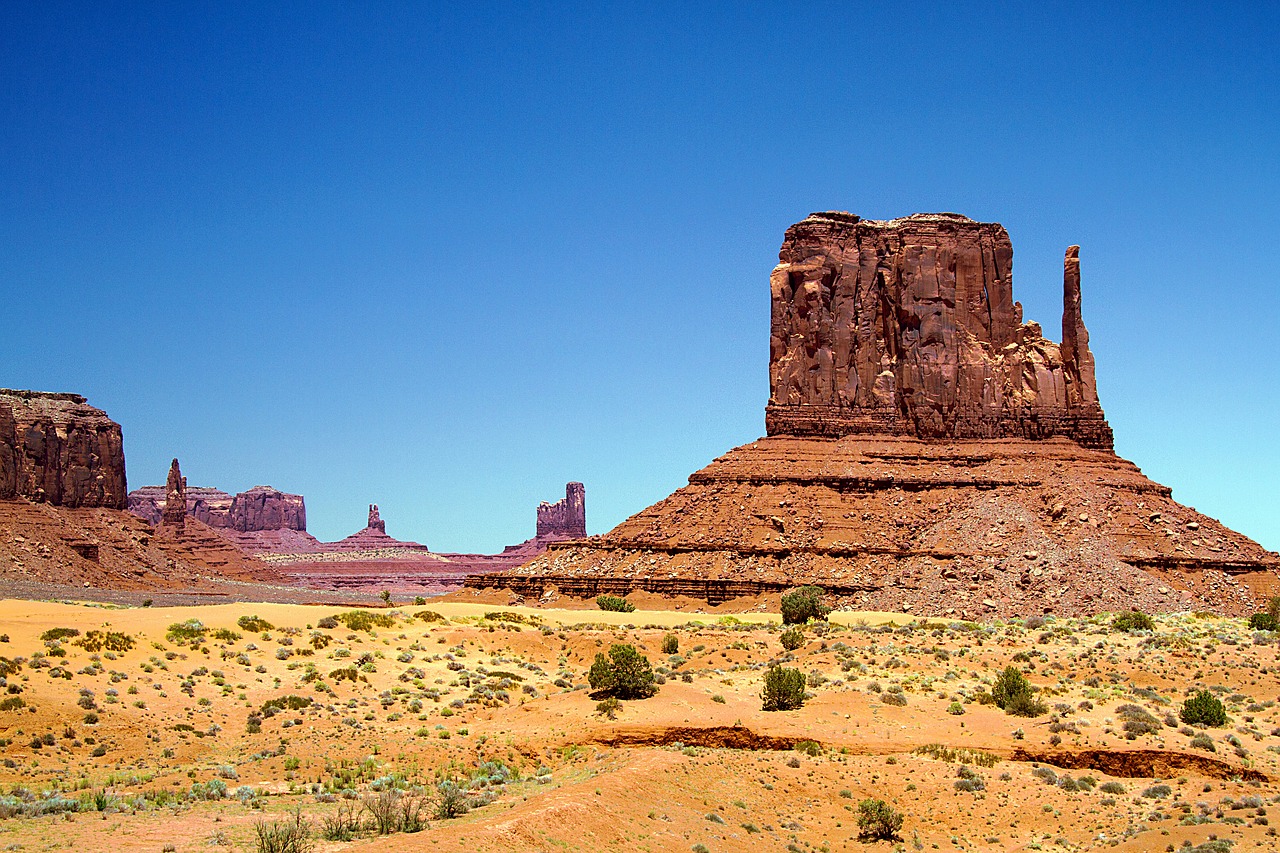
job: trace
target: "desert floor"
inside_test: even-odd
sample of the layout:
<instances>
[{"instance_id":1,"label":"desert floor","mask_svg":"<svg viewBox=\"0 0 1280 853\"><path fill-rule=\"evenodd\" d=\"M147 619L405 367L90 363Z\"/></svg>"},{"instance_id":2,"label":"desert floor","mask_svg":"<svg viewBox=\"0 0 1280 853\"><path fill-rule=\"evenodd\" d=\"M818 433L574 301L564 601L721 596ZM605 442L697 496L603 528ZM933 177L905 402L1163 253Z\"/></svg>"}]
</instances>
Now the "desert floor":
<instances>
[{"instance_id":1,"label":"desert floor","mask_svg":"<svg viewBox=\"0 0 1280 853\"><path fill-rule=\"evenodd\" d=\"M1274 634L1254 634L1242 620L1188 614L1158 618L1154 631L1116 632L1107 617L976 623L912 621L905 615L840 613L805 629L805 644L791 653L781 648L779 615L749 607L734 615L650 609L661 602L645 600L635 613L604 613L580 603L543 608L486 603L457 596L372 611L385 625L362 625L339 607L272 604L152 607L0 600L0 849L110 851L258 850L258 830L301 814L317 851L664 850L1171 850L1218 840L1207 849L1277 849L1267 812L1280 801L1280 666ZM594 656L616 643L632 643L652 661L662 682L655 697L623 703L614 720L599 712L586 680ZM979 699L1010 663L1028 674L1048 712L1035 718L1013 717ZM798 711L762 712L761 680L770 661L808 673L810 697ZM905 815L899 842L858 841L858 803L880 797ZM1184 697L1203 686L1221 696L1230 719L1222 728L1190 728L1176 719ZM377 836L371 825L378 803L421 808L424 829ZM471 808L455 819L436 818L439 782L451 779ZM341 812L360 821L350 840L325 839ZM675 655L660 650L668 634L679 644Z\"/></svg>"}]
</instances>

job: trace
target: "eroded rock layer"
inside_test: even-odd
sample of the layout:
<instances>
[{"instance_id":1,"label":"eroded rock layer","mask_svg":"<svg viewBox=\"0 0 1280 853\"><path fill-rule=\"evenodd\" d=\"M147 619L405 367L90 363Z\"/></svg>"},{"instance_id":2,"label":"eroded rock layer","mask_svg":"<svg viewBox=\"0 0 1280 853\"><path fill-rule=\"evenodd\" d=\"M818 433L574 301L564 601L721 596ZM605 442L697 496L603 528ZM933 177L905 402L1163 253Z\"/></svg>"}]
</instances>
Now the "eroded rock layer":
<instances>
[{"instance_id":1,"label":"eroded rock layer","mask_svg":"<svg viewBox=\"0 0 1280 853\"><path fill-rule=\"evenodd\" d=\"M101 410L88 405L84 397L76 394L0 389L0 499L24 498L57 506L124 508L128 499L121 427Z\"/></svg>"},{"instance_id":2,"label":"eroded rock layer","mask_svg":"<svg viewBox=\"0 0 1280 853\"><path fill-rule=\"evenodd\" d=\"M1012 300L1012 246L1004 227L952 214L920 214L888 221L870 221L843 212L816 213L788 229L771 279L770 400L765 414L768 433L793 435L904 434L923 438L1070 437L1085 446L1111 449L1112 435L1098 402L1093 361L1081 313L1078 247L1068 248L1064 269L1063 345L1044 338L1038 323L1023 323L1021 305Z\"/></svg>"},{"instance_id":3,"label":"eroded rock layer","mask_svg":"<svg viewBox=\"0 0 1280 853\"><path fill-rule=\"evenodd\" d=\"M553 585L563 594L588 595L637 589L705 598L714 603L732 596L778 591L802 583L818 583L858 609L901 610L932 616L1024 615L1030 613L1080 614L1138 606L1155 612L1193 608L1245 613L1276 591L1277 557L1251 540L1174 501L1169 489L1146 478L1137 467L1109 452L1082 447L1068 440L971 440L940 443L895 436L829 438L772 436L733 450L691 476L688 485L600 537L551 545L546 553L513 572L468 578L468 587L503 586L534 597Z\"/></svg>"}]
</instances>

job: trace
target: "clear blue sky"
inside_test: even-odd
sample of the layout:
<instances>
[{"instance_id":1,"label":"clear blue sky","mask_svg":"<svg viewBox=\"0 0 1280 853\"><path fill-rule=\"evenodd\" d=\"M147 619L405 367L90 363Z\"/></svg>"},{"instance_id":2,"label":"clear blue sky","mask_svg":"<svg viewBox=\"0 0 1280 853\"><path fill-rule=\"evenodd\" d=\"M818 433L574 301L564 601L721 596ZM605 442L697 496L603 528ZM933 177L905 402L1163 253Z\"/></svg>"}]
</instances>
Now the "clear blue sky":
<instances>
[{"instance_id":1,"label":"clear blue sky","mask_svg":"<svg viewBox=\"0 0 1280 853\"><path fill-rule=\"evenodd\" d=\"M1085 304L1103 400L1120 451L1184 502L1280 549L1277 346L1280 341L1280 13L1276 4L668 4L172 3L0 4L0 386L83 392L124 426L130 486L161 482L175 454L191 482L236 491L262 482L306 495L312 533L333 539L363 527L366 503L379 502L390 533L444 550L493 550L531 535L536 501L556 498L571 478L587 483L589 531L601 532L670 492L718 454L761 435L767 390L768 276L785 228L814 210L843 209L876 219L943 209L1006 225L1015 245L1015 298L1057 338L1064 247L1081 244Z\"/></svg>"}]
</instances>

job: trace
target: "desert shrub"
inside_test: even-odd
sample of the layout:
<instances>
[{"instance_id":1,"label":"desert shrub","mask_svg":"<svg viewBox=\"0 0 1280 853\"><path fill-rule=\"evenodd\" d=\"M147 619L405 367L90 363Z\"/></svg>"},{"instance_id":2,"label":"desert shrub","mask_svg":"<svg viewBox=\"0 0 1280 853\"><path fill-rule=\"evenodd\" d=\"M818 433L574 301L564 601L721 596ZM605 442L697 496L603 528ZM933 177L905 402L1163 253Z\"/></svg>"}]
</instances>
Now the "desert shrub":
<instances>
[{"instance_id":1,"label":"desert shrub","mask_svg":"<svg viewBox=\"0 0 1280 853\"><path fill-rule=\"evenodd\" d=\"M269 716L279 710L300 710L311 706L313 700L311 698L291 694L281 697L275 697L264 702L261 707L262 713Z\"/></svg>"},{"instance_id":2,"label":"desert shrub","mask_svg":"<svg viewBox=\"0 0 1280 853\"><path fill-rule=\"evenodd\" d=\"M1129 632L1136 630L1153 630L1155 626L1152 617L1140 611L1134 610L1119 614L1112 620L1111 627L1115 630Z\"/></svg>"},{"instance_id":3,"label":"desert shrub","mask_svg":"<svg viewBox=\"0 0 1280 853\"><path fill-rule=\"evenodd\" d=\"M596 713L611 720L616 719L617 713L622 707L620 702L615 698L610 696L596 704Z\"/></svg>"},{"instance_id":4,"label":"desert shrub","mask_svg":"<svg viewBox=\"0 0 1280 853\"><path fill-rule=\"evenodd\" d=\"M821 587L809 585L797 588L783 595L781 599L781 612L784 624L803 624L811 619L822 620L826 618L830 610L821 602L824 591Z\"/></svg>"},{"instance_id":5,"label":"desert shrub","mask_svg":"<svg viewBox=\"0 0 1280 853\"><path fill-rule=\"evenodd\" d=\"M959 762L967 764L975 764L982 767L992 768L999 760L998 756L981 750L966 748L955 748L936 743L930 743L914 749L915 753L951 763Z\"/></svg>"},{"instance_id":6,"label":"desert shrub","mask_svg":"<svg viewBox=\"0 0 1280 853\"><path fill-rule=\"evenodd\" d=\"M1201 690L1196 694L1184 701L1180 714L1181 721L1188 724L1215 727L1226 725L1226 717L1224 705L1209 690Z\"/></svg>"},{"instance_id":7,"label":"desert shrub","mask_svg":"<svg viewBox=\"0 0 1280 853\"><path fill-rule=\"evenodd\" d=\"M260 633L272 630L275 626L268 621L255 615L250 616L242 616L238 618L237 625L243 630L250 633Z\"/></svg>"},{"instance_id":8,"label":"desert shrub","mask_svg":"<svg viewBox=\"0 0 1280 853\"><path fill-rule=\"evenodd\" d=\"M1117 714L1124 722L1123 729L1126 733L1126 738L1133 741L1138 735L1157 734L1162 730L1160 721L1145 709L1133 704L1123 704L1116 709Z\"/></svg>"},{"instance_id":9,"label":"desert shrub","mask_svg":"<svg viewBox=\"0 0 1280 853\"><path fill-rule=\"evenodd\" d=\"M309 821L302 819L300 807L291 817L281 821L258 821L255 825L257 853L310 853L314 848Z\"/></svg>"},{"instance_id":10,"label":"desert shrub","mask_svg":"<svg viewBox=\"0 0 1280 853\"><path fill-rule=\"evenodd\" d=\"M606 594L598 596L596 600L598 608L605 611L620 612L634 612L635 608L634 604L621 597Z\"/></svg>"},{"instance_id":11,"label":"desert shrub","mask_svg":"<svg viewBox=\"0 0 1280 853\"><path fill-rule=\"evenodd\" d=\"M888 705L901 707L907 705L907 701L905 696L902 692L886 691L880 697L882 703Z\"/></svg>"},{"instance_id":12,"label":"desert shrub","mask_svg":"<svg viewBox=\"0 0 1280 853\"><path fill-rule=\"evenodd\" d=\"M337 621L342 622L349 630L371 632L375 627L384 628L392 628L395 623L393 616L381 613L376 613L364 610L354 610L339 614L334 617Z\"/></svg>"},{"instance_id":13,"label":"desert shrub","mask_svg":"<svg viewBox=\"0 0 1280 853\"><path fill-rule=\"evenodd\" d=\"M338 627L338 620L332 616L326 616L317 621L317 627L321 629L331 630Z\"/></svg>"},{"instance_id":14,"label":"desert shrub","mask_svg":"<svg viewBox=\"0 0 1280 853\"><path fill-rule=\"evenodd\" d=\"M63 627L56 627L47 630L40 635L40 639L45 642L54 642L68 638L80 636L80 632L77 628Z\"/></svg>"},{"instance_id":15,"label":"desert shrub","mask_svg":"<svg viewBox=\"0 0 1280 853\"><path fill-rule=\"evenodd\" d=\"M351 841L361 832L360 808L351 802L340 801L334 813L323 818L321 833L326 840L335 841Z\"/></svg>"},{"instance_id":16,"label":"desert shrub","mask_svg":"<svg viewBox=\"0 0 1280 853\"><path fill-rule=\"evenodd\" d=\"M1104 793L1117 795L1126 793L1126 788L1122 783L1115 781L1109 781L1099 786L1099 790Z\"/></svg>"},{"instance_id":17,"label":"desert shrub","mask_svg":"<svg viewBox=\"0 0 1280 853\"><path fill-rule=\"evenodd\" d=\"M25 701L19 696L9 696L0 701L0 711L14 711L25 707Z\"/></svg>"},{"instance_id":18,"label":"desert shrub","mask_svg":"<svg viewBox=\"0 0 1280 853\"><path fill-rule=\"evenodd\" d=\"M1276 616L1268 612L1254 613L1249 617L1248 624L1251 629L1259 631L1276 631L1280 626Z\"/></svg>"},{"instance_id":19,"label":"desert shrub","mask_svg":"<svg viewBox=\"0 0 1280 853\"><path fill-rule=\"evenodd\" d=\"M118 632L106 632L95 630L90 630L81 638L73 641L73 644L82 647L88 652L95 653L105 649L114 652L127 652L133 647L134 641L132 637L126 634Z\"/></svg>"},{"instance_id":20,"label":"desert shrub","mask_svg":"<svg viewBox=\"0 0 1280 853\"><path fill-rule=\"evenodd\" d=\"M1190 747L1210 752L1216 752L1216 747L1212 738L1204 733L1198 733L1190 739Z\"/></svg>"},{"instance_id":21,"label":"desert shrub","mask_svg":"<svg viewBox=\"0 0 1280 853\"><path fill-rule=\"evenodd\" d=\"M179 623L174 623L169 626L165 637L171 642L180 644L191 643L197 643L203 639L207 630L201 621L193 618Z\"/></svg>"},{"instance_id":22,"label":"desert shrub","mask_svg":"<svg viewBox=\"0 0 1280 853\"><path fill-rule=\"evenodd\" d=\"M948 713L957 716L966 714L963 704L958 701L953 701L948 708Z\"/></svg>"},{"instance_id":23,"label":"desert shrub","mask_svg":"<svg viewBox=\"0 0 1280 853\"><path fill-rule=\"evenodd\" d=\"M413 614L417 618L428 623L445 621L445 618L438 612L430 610L423 610ZM425 598L422 602L425 603Z\"/></svg>"},{"instance_id":24,"label":"desert shrub","mask_svg":"<svg viewBox=\"0 0 1280 853\"><path fill-rule=\"evenodd\" d=\"M450 780L444 780L437 787L435 817L440 820L451 819L466 813L469 809L466 793L459 785Z\"/></svg>"},{"instance_id":25,"label":"desert shrub","mask_svg":"<svg viewBox=\"0 0 1280 853\"><path fill-rule=\"evenodd\" d=\"M998 676L991 692L994 703L1008 714L1017 716L1034 717L1045 713L1048 709L1035 699L1033 689L1027 679L1016 667L1008 666Z\"/></svg>"},{"instance_id":26,"label":"desert shrub","mask_svg":"<svg viewBox=\"0 0 1280 853\"><path fill-rule=\"evenodd\" d=\"M1141 796L1148 799L1164 799L1170 796L1172 790L1170 786L1166 784L1159 784L1149 787L1142 791Z\"/></svg>"},{"instance_id":27,"label":"desert shrub","mask_svg":"<svg viewBox=\"0 0 1280 853\"><path fill-rule=\"evenodd\" d=\"M864 840L895 840L903 823L903 815L881 799L867 799L860 802L858 822L860 831L859 837Z\"/></svg>"},{"instance_id":28,"label":"desert shrub","mask_svg":"<svg viewBox=\"0 0 1280 853\"><path fill-rule=\"evenodd\" d=\"M661 649L663 654L671 655L679 653L679 641L677 636L672 633L668 633L663 637Z\"/></svg>"},{"instance_id":29,"label":"desert shrub","mask_svg":"<svg viewBox=\"0 0 1280 853\"><path fill-rule=\"evenodd\" d=\"M794 748L795 750L811 757L820 757L823 753L822 746L817 742L810 740L804 740L795 744Z\"/></svg>"},{"instance_id":30,"label":"desert shrub","mask_svg":"<svg viewBox=\"0 0 1280 853\"><path fill-rule=\"evenodd\" d=\"M803 631L798 627L792 627L782 632L780 639L782 645L785 650L792 651L800 648L805 642L805 637Z\"/></svg>"},{"instance_id":31,"label":"desert shrub","mask_svg":"<svg viewBox=\"0 0 1280 853\"><path fill-rule=\"evenodd\" d=\"M803 705L807 678L801 670L777 666L772 666L766 671L762 693L762 711L781 711L797 709Z\"/></svg>"},{"instance_id":32,"label":"desert shrub","mask_svg":"<svg viewBox=\"0 0 1280 853\"><path fill-rule=\"evenodd\" d=\"M631 644L615 644L610 647L608 655L598 653L588 673L588 682L593 690L598 690L619 699L642 699L654 695L657 691L654 674L648 659L642 655Z\"/></svg>"}]
</instances>

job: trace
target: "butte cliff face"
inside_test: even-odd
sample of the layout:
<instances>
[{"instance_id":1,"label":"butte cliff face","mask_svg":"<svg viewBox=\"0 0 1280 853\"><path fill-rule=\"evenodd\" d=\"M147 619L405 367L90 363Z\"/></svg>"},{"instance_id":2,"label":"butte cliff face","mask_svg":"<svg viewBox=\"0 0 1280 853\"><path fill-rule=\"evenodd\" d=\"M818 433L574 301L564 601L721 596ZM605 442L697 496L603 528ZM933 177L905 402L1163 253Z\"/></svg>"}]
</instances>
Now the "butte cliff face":
<instances>
[{"instance_id":1,"label":"butte cliff face","mask_svg":"<svg viewBox=\"0 0 1280 853\"><path fill-rule=\"evenodd\" d=\"M847 213L816 213L788 229L771 281L770 400L765 413L768 434L810 435L895 434L931 439L1066 436L1082 446L1110 450L1113 436L1098 403L1093 362L1081 314L1078 246L1068 250L1064 278L1063 344L1046 339L1037 323L1023 323L1021 305L1012 300L1012 246L1004 227L952 214L921 214L889 221L867 221Z\"/></svg>"},{"instance_id":2,"label":"butte cliff face","mask_svg":"<svg viewBox=\"0 0 1280 853\"><path fill-rule=\"evenodd\" d=\"M559 543L518 569L467 578L470 587L503 587L537 597L552 587L571 595L623 594L638 589L703 598L713 603L735 596L774 593L805 582L822 585L848 607L968 618L1052 613L1072 615L1137 607L1152 611L1199 609L1242 615L1279 590L1277 554L1172 499L1172 493L1112 451L1112 434L1100 408L1081 307L1078 249L1066 250L1062 344L1047 340L1012 299L1012 249L1005 229L951 214L929 214L876 223L847 214L822 213L790 227L771 278L772 316L766 438L732 450L689 478L689 484L600 537Z\"/></svg>"},{"instance_id":3,"label":"butte cliff face","mask_svg":"<svg viewBox=\"0 0 1280 853\"><path fill-rule=\"evenodd\" d=\"M57 506L126 508L127 491L121 427L100 410L88 405L84 397L72 394L0 389L0 499L24 498Z\"/></svg>"},{"instance_id":4,"label":"butte cliff face","mask_svg":"<svg viewBox=\"0 0 1280 853\"><path fill-rule=\"evenodd\" d=\"M586 536L585 509L585 486L578 482L568 482L566 486L566 497L553 503L541 502L537 508L536 539L571 538L580 538Z\"/></svg>"}]
</instances>

